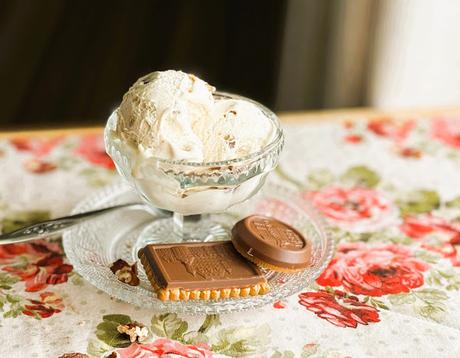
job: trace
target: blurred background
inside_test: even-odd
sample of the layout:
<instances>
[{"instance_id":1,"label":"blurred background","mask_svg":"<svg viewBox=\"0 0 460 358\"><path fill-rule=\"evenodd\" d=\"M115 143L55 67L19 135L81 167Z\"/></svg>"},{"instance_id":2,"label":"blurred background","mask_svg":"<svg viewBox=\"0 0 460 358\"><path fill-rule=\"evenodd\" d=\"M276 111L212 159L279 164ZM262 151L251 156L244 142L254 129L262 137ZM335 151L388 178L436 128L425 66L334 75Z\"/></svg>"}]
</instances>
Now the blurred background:
<instances>
[{"instance_id":1,"label":"blurred background","mask_svg":"<svg viewBox=\"0 0 460 358\"><path fill-rule=\"evenodd\" d=\"M218 88L251 97L278 111L285 111L364 106L383 107L423 107L460 105L460 1L438 0L231 0L110 1L31 0L1 0L0 8L0 129L8 129L97 125L102 124L121 99L122 95L139 76L155 70L178 69L194 73Z\"/></svg>"}]
</instances>

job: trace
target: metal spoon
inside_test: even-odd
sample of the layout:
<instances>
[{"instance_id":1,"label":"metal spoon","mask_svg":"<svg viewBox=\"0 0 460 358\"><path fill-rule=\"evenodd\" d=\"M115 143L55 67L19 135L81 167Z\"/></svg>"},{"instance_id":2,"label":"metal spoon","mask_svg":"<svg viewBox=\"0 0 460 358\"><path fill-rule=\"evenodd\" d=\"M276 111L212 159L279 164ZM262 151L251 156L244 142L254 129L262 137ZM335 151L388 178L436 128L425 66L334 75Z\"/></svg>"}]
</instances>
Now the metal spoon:
<instances>
[{"instance_id":1,"label":"metal spoon","mask_svg":"<svg viewBox=\"0 0 460 358\"><path fill-rule=\"evenodd\" d=\"M12 232L0 235L0 245L22 242L41 238L56 234L90 219L124 208L135 209L142 209L150 212L159 217L165 217L171 215L171 213L165 210L159 209L154 209L142 203L128 203L95 210L45 221L40 222L14 231Z\"/></svg>"}]
</instances>

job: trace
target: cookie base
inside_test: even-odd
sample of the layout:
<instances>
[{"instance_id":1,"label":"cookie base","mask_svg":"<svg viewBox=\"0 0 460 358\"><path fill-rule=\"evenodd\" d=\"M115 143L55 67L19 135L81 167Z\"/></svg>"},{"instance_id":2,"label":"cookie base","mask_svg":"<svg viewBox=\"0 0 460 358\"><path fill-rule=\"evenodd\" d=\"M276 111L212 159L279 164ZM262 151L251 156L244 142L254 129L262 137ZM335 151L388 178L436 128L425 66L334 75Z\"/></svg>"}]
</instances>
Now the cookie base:
<instances>
[{"instance_id":1,"label":"cookie base","mask_svg":"<svg viewBox=\"0 0 460 358\"><path fill-rule=\"evenodd\" d=\"M244 250L234 241L232 241L234 247L238 253L244 257L244 258L253 263L257 266L261 268L267 269L272 271L286 273L294 273L302 271L306 269L308 267L302 268L294 268L296 269L283 267L273 265L263 261L255 257L250 255Z\"/></svg>"}]
</instances>

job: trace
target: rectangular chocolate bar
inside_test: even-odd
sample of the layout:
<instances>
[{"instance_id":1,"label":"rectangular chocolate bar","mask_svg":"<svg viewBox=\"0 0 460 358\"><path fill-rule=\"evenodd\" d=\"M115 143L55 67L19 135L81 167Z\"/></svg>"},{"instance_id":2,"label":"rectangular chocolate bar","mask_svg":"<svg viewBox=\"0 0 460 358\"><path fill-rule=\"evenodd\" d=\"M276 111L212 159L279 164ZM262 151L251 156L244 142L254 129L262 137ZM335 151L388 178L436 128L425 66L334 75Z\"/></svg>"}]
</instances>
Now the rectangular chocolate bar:
<instances>
[{"instance_id":1,"label":"rectangular chocolate bar","mask_svg":"<svg viewBox=\"0 0 460 358\"><path fill-rule=\"evenodd\" d=\"M139 251L139 256L149 279L161 300L213 299L217 299L233 297L242 297L250 295L258 295L267 293L269 288L265 278L257 267L243 258L234 248L230 241L219 241L221 242L164 244L148 245Z\"/></svg>"}]
</instances>

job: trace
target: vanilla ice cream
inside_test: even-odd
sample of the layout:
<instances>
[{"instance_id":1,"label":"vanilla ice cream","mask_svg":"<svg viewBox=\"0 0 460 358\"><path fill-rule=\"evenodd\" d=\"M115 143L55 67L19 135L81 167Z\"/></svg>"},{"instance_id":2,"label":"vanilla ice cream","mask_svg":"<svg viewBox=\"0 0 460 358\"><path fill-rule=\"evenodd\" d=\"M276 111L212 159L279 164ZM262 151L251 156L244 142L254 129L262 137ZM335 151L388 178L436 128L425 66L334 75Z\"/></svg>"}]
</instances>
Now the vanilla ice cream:
<instances>
[{"instance_id":1,"label":"vanilla ice cream","mask_svg":"<svg viewBox=\"0 0 460 358\"><path fill-rule=\"evenodd\" d=\"M227 99L215 100L213 96L215 88L195 76L179 71L155 72L141 78L134 84L124 96L118 111L118 121L115 129L118 136L138 149L143 156L191 162L215 162L244 157L261 149L272 141L276 132L273 122L252 102L240 99Z\"/></svg>"},{"instance_id":2,"label":"vanilla ice cream","mask_svg":"<svg viewBox=\"0 0 460 358\"><path fill-rule=\"evenodd\" d=\"M256 193L263 184L268 172L276 166L283 141L282 133L275 115L260 105L235 95L215 93L215 88L195 76L178 71L153 72L137 80L124 96L119 108L109 118L105 132L106 149L116 164L117 169L150 205L187 215L225 211L229 207L247 199ZM276 144L263 151L271 143ZM233 159L229 164L224 162Z\"/></svg>"}]
</instances>

